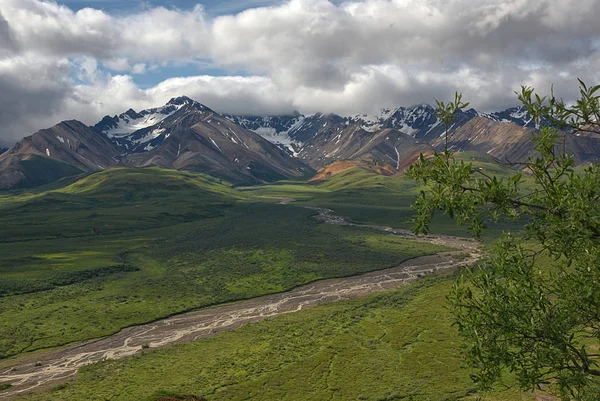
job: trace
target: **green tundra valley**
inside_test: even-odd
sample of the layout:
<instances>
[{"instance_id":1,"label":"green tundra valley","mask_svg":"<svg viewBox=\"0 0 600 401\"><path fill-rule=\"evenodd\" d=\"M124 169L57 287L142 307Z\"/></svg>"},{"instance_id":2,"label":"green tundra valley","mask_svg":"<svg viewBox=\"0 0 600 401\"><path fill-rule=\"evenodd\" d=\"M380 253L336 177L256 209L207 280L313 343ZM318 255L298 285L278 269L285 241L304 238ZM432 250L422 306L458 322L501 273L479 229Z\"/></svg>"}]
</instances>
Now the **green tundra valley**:
<instances>
[{"instance_id":1,"label":"green tundra valley","mask_svg":"<svg viewBox=\"0 0 600 401\"><path fill-rule=\"evenodd\" d=\"M1 195L2 224L1 343L3 380L14 378L6 392L19 388L20 370L26 374L27 364L50 368L42 362L44 353L87 340L113 335L119 330L181 313L285 291L323 279L353 276L396 266L420 256L457 250L451 246L420 241L376 230L376 224L410 229L417 184L404 176L388 177L354 167L318 184L300 180L237 189L223 181L206 175L157 168L113 169L66 179L39 188L8 191ZM42 391L15 397L19 399L157 399L190 395L212 399L424 399L475 399L479 396L460 357L461 344L446 306L446 296L458 271L454 267L419 281L384 293L319 306L250 323L238 329L194 342L154 350L149 340L131 357L84 366L75 376L41 385ZM432 228L436 233L469 236L468 232L441 215ZM319 214L313 207L328 207L355 225L332 224L313 218ZM517 388L483 393L489 400L532 398ZM502 172L502 168L488 160L469 153L463 157L492 171Z\"/></svg>"},{"instance_id":2,"label":"green tundra valley","mask_svg":"<svg viewBox=\"0 0 600 401\"><path fill-rule=\"evenodd\" d=\"M600 401L600 0L0 0L0 401Z\"/></svg>"}]
</instances>

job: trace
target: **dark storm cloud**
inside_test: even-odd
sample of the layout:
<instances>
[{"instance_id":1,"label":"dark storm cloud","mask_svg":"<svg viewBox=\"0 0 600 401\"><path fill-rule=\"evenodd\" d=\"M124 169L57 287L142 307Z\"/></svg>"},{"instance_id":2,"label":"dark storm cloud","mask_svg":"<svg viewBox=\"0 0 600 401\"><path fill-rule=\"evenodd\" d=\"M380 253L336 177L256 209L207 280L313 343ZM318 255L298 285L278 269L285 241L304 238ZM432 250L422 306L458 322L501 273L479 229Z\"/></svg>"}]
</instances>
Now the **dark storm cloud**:
<instances>
[{"instance_id":1,"label":"dark storm cloud","mask_svg":"<svg viewBox=\"0 0 600 401\"><path fill-rule=\"evenodd\" d=\"M11 63L0 62L0 121L2 128L0 139L0 145L10 144L24 136L29 135L41 127L39 123L53 125L56 114L62 111L65 101L73 91L70 85L64 80L68 67L65 63L47 62L38 58L32 60L26 56L18 59L13 59Z\"/></svg>"}]
</instances>

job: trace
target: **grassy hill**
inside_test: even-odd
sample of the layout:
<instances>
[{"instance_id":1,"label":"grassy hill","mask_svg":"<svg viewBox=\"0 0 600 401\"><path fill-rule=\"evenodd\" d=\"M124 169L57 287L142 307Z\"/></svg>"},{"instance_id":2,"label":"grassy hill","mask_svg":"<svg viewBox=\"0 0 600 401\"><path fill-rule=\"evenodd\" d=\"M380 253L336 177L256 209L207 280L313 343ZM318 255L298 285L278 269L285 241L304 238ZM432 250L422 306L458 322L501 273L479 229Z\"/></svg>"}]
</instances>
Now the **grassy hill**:
<instances>
[{"instance_id":1,"label":"grassy hill","mask_svg":"<svg viewBox=\"0 0 600 401\"><path fill-rule=\"evenodd\" d=\"M22 160L20 164L24 177L19 186L26 188L33 187L58 180L61 178L82 174L84 172L71 165L55 160L49 158L33 155L28 159Z\"/></svg>"},{"instance_id":2,"label":"grassy hill","mask_svg":"<svg viewBox=\"0 0 600 401\"><path fill-rule=\"evenodd\" d=\"M238 192L208 176L156 168L139 169L112 169L90 174L72 183L65 181L62 185L50 184L49 189L42 187L34 190L0 194L0 219L4 228L0 234L0 242L10 242L37 239L76 237L91 235L121 233L128 231L159 227L191 220L219 216L226 209L242 198Z\"/></svg>"}]
</instances>

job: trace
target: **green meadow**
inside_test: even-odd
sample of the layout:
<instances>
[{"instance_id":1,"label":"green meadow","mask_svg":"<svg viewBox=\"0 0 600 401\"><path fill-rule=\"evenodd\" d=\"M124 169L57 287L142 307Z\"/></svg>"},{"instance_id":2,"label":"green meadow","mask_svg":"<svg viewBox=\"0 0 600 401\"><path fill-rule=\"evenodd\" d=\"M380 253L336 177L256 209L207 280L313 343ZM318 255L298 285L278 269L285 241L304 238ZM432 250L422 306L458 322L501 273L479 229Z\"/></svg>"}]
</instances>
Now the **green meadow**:
<instances>
[{"instance_id":1,"label":"green meadow","mask_svg":"<svg viewBox=\"0 0 600 401\"><path fill-rule=\"evenodd\" d=\"M354 167L322 183L284 181L265 186L237 189L220 180L199 174L152 168L138 169L115 169L69 179L43 187L0 194L0 359L112 334L122 328L190 310L286 290L318 279L348 276L395 266L408 259L449 249L439 246L416 242L358 227L329 225L311 218L316 212L303 206L328 207L352 222L411 228L412 204L419 188L405 177L382 177ZM531 400L531 396L513 388L478 395L460 358L460 343L446 307L445 297L455 277L432 278L384 294L326 305L248 325L212 338L145 353L125 360L98 363L82 369L75 380L47 391L22 397L28 400L159 400L163 394L197 395L212 400L409 400ZM432 227L432 232L471 235L448 218L439 217ZM469 154L461 156L482 168L506 171L485 157ZM486 241L517 225L511 222L494 226ZM280 205L278 197L295 198L295 202Z\"/></svg>"},{"instance_id":2,"label":"green meadow","mask_svg":"<svg viewBox=\"0 0 600 401\"><path fill-rule=\"evenodd\" d=\"M3 229L0 238L0 353L4 357L111 334L125 327L196 308L283 291L314 280L352 275L394 266L407 259L440 251L442 247L414 242L378 233L320 223L310 218L316 212L294 205L282 205L256 197L248 196L205 176L157 169L120 169L94 174L61 188L44 191L4 194L0 200L0 225Z\"/></svg>"},{"instance_id":3,"label":"green meadow","mask_svg":"<svg viewBox=\"0 0 600 401\"><path fill-rule=\"evenodd\" d=\"M520 392L508 378L506 387L486 394L478 394L469 378L469 370L462 365L459 352L460 342L445 305L445 296L452 283L453 278L432 278L389 292L351 301L337 302L247 325L239 329L215 337L142 354L124 360L103 362L82 368L75 380L46 392L29 395L18 399L34 401L51 400L158 400L162 394L191 395L202 396L211 401L256 400L266 401L329 400L429 400L434 401L473 400L502 401L533 400L532 395Z\"/></svg>"},{"instance_id":4,"label":"green meadow","mask_svg":"<svg viewBox=\"0 0 600 401\"><path fill-rule=\"evenodd\" d=\"M326 181L314 184L300 181L284 181L264 186L251 187L244 190L244 194L266 197L287 197L295 199L298 204L328 208L356 223L382 225L406 229L412 229L414 212L411 206L420 190L419 185L412 180L402 176L389 177L375 174L359 168L352 168L336 175ZM490 156L472 152L465 152L456 155L457 160L462 160L498 177L506 177L515 171L499 164ZM438 215L431 224L431 232L435 233L466 236L473 236L465 227L458 227L455 221L443 215ZM495 240L503 231L519 229L521 225L512 222L499 222L488 226L489 230L483 233L483 241Z\"/></svg>"}]
</instances>

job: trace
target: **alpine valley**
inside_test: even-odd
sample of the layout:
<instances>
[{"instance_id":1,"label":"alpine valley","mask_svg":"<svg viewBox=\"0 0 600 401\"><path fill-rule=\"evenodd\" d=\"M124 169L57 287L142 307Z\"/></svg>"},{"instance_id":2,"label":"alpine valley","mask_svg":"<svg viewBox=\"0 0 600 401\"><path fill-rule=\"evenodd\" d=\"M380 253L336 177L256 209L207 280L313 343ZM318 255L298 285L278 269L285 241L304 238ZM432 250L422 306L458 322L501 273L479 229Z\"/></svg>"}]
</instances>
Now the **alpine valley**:
<instances>
[{"instance_id":1,"label":"alpine valley","mask_svg":"<svg viewBox=\"0 0 600 401\"><path fill-rule=\"evenodd\" d=\"M130 109L119 115L106 117L91 127L75 120L65 121L27 137L0 155L0 187L5 189L36 186L74 175L116 167L146 167L153 166L204 173L237 185L251 185L285 179L307 177L333 164L321 177L330 176L344 162L388 175L400 172L422 154L427 155L444 147L445 128L430 105L424 104L414 106L384 109L377 115L343 116L319 113L311 115L249 116L223 115L198 102L184 96L171 99L166 105L138 112ZM531 132L537 128L522 106L495 113L480 113L473 109L458 113L453 125L449 127L449 148L454 151L477 151L501 160L518 161L531 154L533 150L530 139ZM567 146L574 154L578 164L593 160L600 154L600 135L586 134L570 137Z\"/></svg>"},{"instance_id":2,"label":"alpine valley","mask_svg":"<svg viewBox=\"0 0 600 401\"><path fill-rule=\"evenodd\" d=\"M504 386L487 391L476 390L460 351L462 344L446 301L461 269L480 260L503 232L523 230L523 220L485 221L489 228L480 239L447 216L436 215L426 236L412 234L415 201L422 188L404 171L421 156L428 157L448 145L457 160L471 171L505 179L515 174L520 162L535 153L530 137L538 128L523 107L487 114L471 109L459 112L447 131L429 104L385 109L375 115L300 114L265 116L224 115L188 97L178 97L159 107L104 117L92 127L73 119L36 132L0 154L0 400L33 401L113 400L174 401L258 400L263 401L388 400L551 401L546 391L522 392L514 375L507 371ZM580 169L600 156L600 134L584 132L567 136L564 144ZM531 185L531 175L523 174L524 185Z\"/></svg>"}]
</instances>

